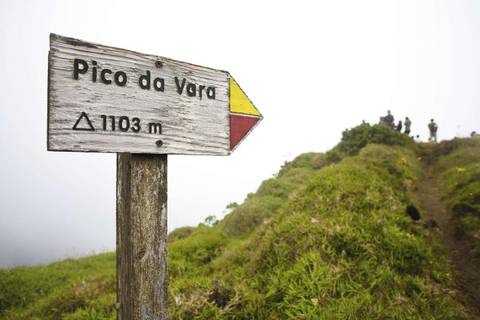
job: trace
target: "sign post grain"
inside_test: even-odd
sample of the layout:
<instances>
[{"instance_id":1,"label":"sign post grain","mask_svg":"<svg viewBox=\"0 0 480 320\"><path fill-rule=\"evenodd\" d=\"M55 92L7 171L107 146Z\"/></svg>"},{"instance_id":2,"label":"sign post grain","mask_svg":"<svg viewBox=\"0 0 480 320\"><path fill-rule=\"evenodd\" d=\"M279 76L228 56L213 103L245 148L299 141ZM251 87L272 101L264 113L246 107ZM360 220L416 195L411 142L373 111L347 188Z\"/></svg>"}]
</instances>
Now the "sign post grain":
<instances>
[{"instance_id":1,"label":"sign post grain","mask_svg":"<svg viewBox=\"0 0 480 320\"><path fill-rule=\"evenodd\" d=\"M117 155L117 299L118 319L123 320L157 319L162 320L167 319L167 203L167 155L153 155L121 153Z\"/></svg>"}]
</instances>

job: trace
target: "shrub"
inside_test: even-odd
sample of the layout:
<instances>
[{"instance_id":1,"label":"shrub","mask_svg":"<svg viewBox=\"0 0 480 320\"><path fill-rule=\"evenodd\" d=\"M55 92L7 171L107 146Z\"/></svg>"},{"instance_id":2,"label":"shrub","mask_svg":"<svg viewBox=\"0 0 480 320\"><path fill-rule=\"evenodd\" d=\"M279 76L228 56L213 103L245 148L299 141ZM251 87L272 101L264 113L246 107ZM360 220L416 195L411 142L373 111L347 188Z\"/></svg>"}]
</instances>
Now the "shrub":
<instances>
[{"instance_id":1,"label":"shrub","mask_svg":"<svg viewBox=\"0 0 480 320\"><path fill-rule=\"evenodd\" d=\"M385 125L375 125L363 124L353 128L343 131L341 141L337 146L327 153L327 157L329 161L338 162L342 157L356 155L363 148L370 143L380 144L392 146L408 146L413 147L414 143L411 138Z\"/></svg>"},{"instance_id":2,"label":"shrub","mask_svg":"<svg viewBox=\"0 0 480 320\"><path fill-rule=\"evenodd\" d=\"M176 229L169 233L168 238L168 240L169 242L183 239L189 236L193 233L195 229L194 227L187 226L185 227L181 227Z\"/></svg>"}]
</instances>

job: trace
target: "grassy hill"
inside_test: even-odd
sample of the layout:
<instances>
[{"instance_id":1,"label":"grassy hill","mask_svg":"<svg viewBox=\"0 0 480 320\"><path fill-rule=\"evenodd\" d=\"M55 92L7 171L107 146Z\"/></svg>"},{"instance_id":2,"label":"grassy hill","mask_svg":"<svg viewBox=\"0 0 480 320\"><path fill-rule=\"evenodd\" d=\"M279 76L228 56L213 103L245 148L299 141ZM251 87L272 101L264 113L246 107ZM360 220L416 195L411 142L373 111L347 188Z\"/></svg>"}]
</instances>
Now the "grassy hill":
<instances>
[{"instance_id":1,"label":"grassy hill","mask_svg":"<svg viewBox=\"0 0 480 320\"><path fill-rule=\"evenodd\" d=\"M468 254L480 256L480 139L459 139L435 145L417 145L410 139L384 126L362 125L343 133L342 141L328 153L306 153L285 164L274 178L264 181L256 192L249 194L242 205L231 204L232 210L221 222L210 218L197 227L186 227L175 230L169 235L169 313L171 319L474 319L474 314L456 284L455 273L439 229L413 221L405 212L406 205L421 203L417 189L424 176L426 165L442 180L442 195L458 236L468 243ZM101 255L55 263L51 265L0 270L0 319L115 319L115 254L109 253Z\"/></svg>"}]
</instances>

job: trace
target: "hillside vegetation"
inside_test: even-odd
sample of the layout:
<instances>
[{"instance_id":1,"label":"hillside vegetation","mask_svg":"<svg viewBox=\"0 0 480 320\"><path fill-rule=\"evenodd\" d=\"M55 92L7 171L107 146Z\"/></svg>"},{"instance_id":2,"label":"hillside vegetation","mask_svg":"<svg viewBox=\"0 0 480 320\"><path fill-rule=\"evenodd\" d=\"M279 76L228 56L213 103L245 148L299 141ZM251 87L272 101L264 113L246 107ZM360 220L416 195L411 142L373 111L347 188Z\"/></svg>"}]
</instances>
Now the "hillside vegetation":
<instances>
[{"instance_id":1,"label":"hillside vegetation","mask_svg":"<svg viewBox=\"0 0 480 320\"><path fill-rule=\"evenodd\" d=\"M479 163L480 144L478 139L456 140L445 144L418 146L411 139L384 126L361 125L343 133L342 141L327 154L307 153L284 165L275 177L264 181L256 192L249 194L242 205L233 204L231 212L220 221L210 219L197 227L186 227L175 230L169 235L168 263L169 271L169 314L171 319L451 319L474 319L473 315L462 303L439 229L416 223L405 213L406 206L419 201L415 192L422 177L426 156L445 181L444 197L451 209L458 235L472 242L472 252L479 253L480 207ZM110 253L76 260L68 260L44 266L0 270L0 319L115 319L115 255Z\"/></svg>"},{"instance_id":2,"label":"hillside vegetation","mask_svg":"<svg viewBox=\"0 0 480 320\"><path fill-rule=\"evenodd\" d=\"M480 138L471 139L457 139L450 141L445 141L437 145L423 147L434 149L427 153L427 160L431 163L429 172L435 176L436 184L441 186L439 194L443 200L444 205L445 214L438 216L438 212L443 212L441 207L437 212L437 218L441 227L445 245L449 253L455 273L457 286L461 289L464 301L476 312L478 318L480 318L480 211ZM428 154L436 156L428 158ZM427 199L432 197L426 195Z\"/></svg>"},{"instance_id":3,"label":"hillside vegetation","mask_svg":"<svg viewBox=\"0 0 480 320\"><path fill-rule=\"evenodd\" d=\"M474 256L480 258L480 136L479 138L447 141L438 145L436 149L438 156L435 161L435 169L438 173L444 186L443 195L447 202L451 211L455 230L455 237L462 239L466 239L471 245L469 249Z\"/></svg>"}]
</instances>

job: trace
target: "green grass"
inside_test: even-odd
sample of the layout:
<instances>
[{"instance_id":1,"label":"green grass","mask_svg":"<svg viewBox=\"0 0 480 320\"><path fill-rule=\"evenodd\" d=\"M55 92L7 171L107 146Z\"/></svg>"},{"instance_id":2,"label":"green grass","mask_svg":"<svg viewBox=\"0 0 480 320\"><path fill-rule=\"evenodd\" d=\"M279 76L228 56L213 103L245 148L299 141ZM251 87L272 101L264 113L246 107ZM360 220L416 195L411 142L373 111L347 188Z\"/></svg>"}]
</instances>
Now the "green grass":
<instances>
[{"instance_id":1,"label":"green grass","mask_svg":"<svg viewBox=\"0 0 480 320\"><path fill-rule=\"evenodd\" d=\"M115 256L113 252L79 259L70 259L46 266L24 267L9 269L0 269L0 318L9 320L28 319L115 319Z\"/></svg>"},{"instance_id":2,"label":"green grass","mask_svg":"<svg viewBox=\"0 0 480 320\"><path fill-rule=\"evenodd\" d=\"M364 125L345 132L339 145L327 154L307 153L284 165L276 177L264 181L257 191L248 195L243 204L231 206L233 211L217 223L177 229L169 235L168 265L169 269L169 314L172 319L470 319L469 315L455 299L451 270L440 244L438 232L413 223L405 213L405 206L414 200L415 187L421 177L422 169L415 144L408 138L385 127ZM86 258L65 261L46 266L0 270L0 319L115 319L115 258L113 253ZM450 164L457 160L438 160L449 184L469 184L476 167L460 160L470 177L460 181L449 177ZM450 197L466 201L462 194ZM465 146L466 153L475 146Z\"/></svg>"},{"instance_id":3,"label":"green grass","mask_svg":"<svg viewBox=\"0 0 480 320\"><path fill-rule=\"evenodd\" d=\"M404 148L369 145L356 156L318 170L305 166L310 176L291 190L285 187L285 204L256 227L250 236L232 249L226 248L223 254L214 259L208 272L203 274L186 275L171 285L171 314L174 319L188 318L211 319L325 319L336 317L346 319L373 319L388 318L411 319L461 319L464 309L451 298L451 274L445 259L434 252L431 243L438 241L428 231L410 221L403 212L412 188L418 180L421 170L414 151ZM219 283L230 300L226 307L219 307L210 296L214 289L213 278ZM244 205L256 197L252 196ZM287 176L283 173L278 179Z\"/></svg>"},{"instance_id":4,"label":"green grass","mask_svg":"<svg viewBox=\"0 0 480 320\"><path fill-rule=\"evenodd\" d=\"M471 250L473 255L480 258L480 138L472 138L470 139L456 139L449 142L444 142L436 147L438 155L435 165L436 170L441 178L444 189L444 198L449 205L450 211L452 215L456 237L467 240L471 245Z\"/></svg>"}]
</instances>

